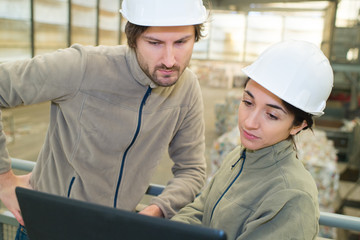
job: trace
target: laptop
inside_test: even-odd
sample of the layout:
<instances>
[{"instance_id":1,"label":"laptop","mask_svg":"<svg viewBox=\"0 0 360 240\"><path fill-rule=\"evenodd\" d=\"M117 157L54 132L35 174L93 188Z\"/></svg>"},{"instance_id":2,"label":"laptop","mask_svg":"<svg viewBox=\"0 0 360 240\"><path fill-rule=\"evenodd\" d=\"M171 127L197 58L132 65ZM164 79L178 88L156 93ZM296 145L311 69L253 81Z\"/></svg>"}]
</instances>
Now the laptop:
<instances>
[{"instance_id":1,"label":"laptop","mask_svg":"<svg viewBox=\"0 0 360 240\"><path fill-rule=\"evenodd\" d=\"M160 240L226 240L226 235L224 231L205 227L186 224L165 219L152 217L118 209L50 194L28 189L17 187L16 194L19 202L20 208L30 240L80 240L84 239L89 240L110 239L133 240L153 239Z\"/></svg>"}]
</instances>

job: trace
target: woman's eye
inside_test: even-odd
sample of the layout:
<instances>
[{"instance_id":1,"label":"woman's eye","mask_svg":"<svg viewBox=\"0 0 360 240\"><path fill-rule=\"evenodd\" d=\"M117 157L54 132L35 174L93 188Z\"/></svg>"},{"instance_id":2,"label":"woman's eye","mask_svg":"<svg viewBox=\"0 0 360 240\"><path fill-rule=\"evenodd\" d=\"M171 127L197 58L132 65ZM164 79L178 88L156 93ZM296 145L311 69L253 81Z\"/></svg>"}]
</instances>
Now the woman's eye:
<instances>
[{"instance_id":1,"label":"woman's eye","mask_svg":"<svg viewBox=\"0 0 360 240\"><path fill-rule=\"evenodd\" d=\"M268 113L269 118L273 120L278 120L278 117L270 113Z\"/></svg>"},{"instance_id":2,"label":"woman's eye","mask_svg":"<svg viewBox=\"0 0 360 240\"><path fill-rule=\"evenodd\" d=\"M247 100L242 100L242 101L245 105L246 106L251 106L252 104L253 103Z\"/></svg>"}]
</instances>

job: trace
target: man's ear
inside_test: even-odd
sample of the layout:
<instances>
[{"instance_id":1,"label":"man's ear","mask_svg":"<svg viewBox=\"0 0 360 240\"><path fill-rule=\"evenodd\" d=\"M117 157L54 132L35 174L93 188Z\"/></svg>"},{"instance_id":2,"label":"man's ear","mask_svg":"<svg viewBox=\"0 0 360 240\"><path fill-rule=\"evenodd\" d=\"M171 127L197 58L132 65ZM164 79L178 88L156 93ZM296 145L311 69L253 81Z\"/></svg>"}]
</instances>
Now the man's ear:
<instances>
[{"instance_id":1,"label":"man's ear","mask_svg":"<svg viewBox=\"0 0 360 240\"><path fill-rule=\"evenodd\" d=\"M293 136L297 134L298 133L307 126L307 124L305 120L301 123L301 124L297 126L293 126L291 130L290 131L290 135L294 135Z\"/></svg>"}]
</instances>

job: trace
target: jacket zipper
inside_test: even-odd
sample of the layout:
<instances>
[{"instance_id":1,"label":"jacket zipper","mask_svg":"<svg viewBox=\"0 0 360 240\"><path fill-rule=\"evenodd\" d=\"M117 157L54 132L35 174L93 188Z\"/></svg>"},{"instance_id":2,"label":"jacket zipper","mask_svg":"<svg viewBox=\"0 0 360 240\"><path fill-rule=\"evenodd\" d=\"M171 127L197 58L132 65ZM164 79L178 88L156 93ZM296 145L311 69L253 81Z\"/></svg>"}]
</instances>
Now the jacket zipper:
<instances>
[{"instance_id":1,"label":"jacket zipper","mask_svg":"<svg viewBox=\"0 0 360 240\"><path fill-rule=\"evenodd\" d=\"M115 209L117 206L117 201L119 189L123 174L126 157L128 152L133 145L139 133L141 125L141 122L143 107L145 104L147 99L151 93L151 87L149 86L142 100L139 110L138 119L138 123L136 131L131 142L127 148L126 149L123 156L120 170L116 188L114 199L114 203L113 205Z\"/></svg>"},{"instance_id":2,"label":"jacket zipper","mask_svg":"<svg viewBox=\"0 0 360 240\"><path fill-rule=\"evenodd\" d=\"M242 164L240 170L233 180L225 190L219 198L215 204L212 210L210 218L210 222L212 220L213 214L215 210L215 209L223 197L231 187L240 175L242 172L244 165L246 157L246 150L243 150L242 154L238 160L231 166L231 169L233 169L241 159L243 159Z\"/></svg>"},{"instance_id":3,"label":"jacket zipper","mask_svg":"<svg viewBox=\"0 0 360 240\"><path fill-rule=\"evenodd\" d=\"M67 196L69 199L71 191L73 184L75 180L75 177L72 177L72 178L69 185Z\"/></svg>"}]
</instances>

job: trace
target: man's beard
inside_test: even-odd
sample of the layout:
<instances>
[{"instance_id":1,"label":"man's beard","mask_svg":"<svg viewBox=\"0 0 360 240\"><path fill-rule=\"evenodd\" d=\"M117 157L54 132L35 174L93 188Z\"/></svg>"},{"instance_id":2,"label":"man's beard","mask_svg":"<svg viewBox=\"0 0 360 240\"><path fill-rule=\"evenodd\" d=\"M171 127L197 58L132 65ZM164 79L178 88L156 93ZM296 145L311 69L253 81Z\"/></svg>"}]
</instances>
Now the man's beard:
<instances>
[{"instance_id":1,"label":"man's beard","mask_svg":"<svg viewBox=\"0 0 360 240\"><path fill-rule=\"evenodd\" d=\"M148 68L144 69L144 71L153 82L159 86L165 87L169 87L175 84L179 78L182 73L182 71L180 74L180 67L178 66L174 66L169 68L163 65L155 67L155 68L152 74L150 76L150 72ZM161 70L172 71L172 73L167 75L165 74L160 77L164 79L171 78L175 77L174 74L177 75L175 80L170 81L172 82L163 81L159 80L158 76L157 75L158 70Z\"/></svg>"}]
</instances>

